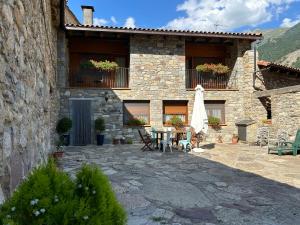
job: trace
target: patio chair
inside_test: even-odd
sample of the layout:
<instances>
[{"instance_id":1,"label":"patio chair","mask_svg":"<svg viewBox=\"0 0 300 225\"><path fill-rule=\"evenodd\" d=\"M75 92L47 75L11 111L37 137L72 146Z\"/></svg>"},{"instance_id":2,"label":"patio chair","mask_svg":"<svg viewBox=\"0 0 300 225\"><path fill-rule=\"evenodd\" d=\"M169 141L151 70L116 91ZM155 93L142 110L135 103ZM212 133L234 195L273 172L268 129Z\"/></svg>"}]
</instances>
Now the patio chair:
<instances>
[{"instance_id":1,"label":"patio chair","mask_svg":"<svg viewBox=\"0 0 300 225\"><path fill-rule=\"evenodd\" d=\"M140 149L144 151L148 149L148 150L153 151L155 150L152 148L152 142L150 137L148 136L144 136L139 129L138 132L142 142L144 145L144 146Z\"/></svg>"},{"instance_id":2,"label":"patio chair","mask_svg":"<svg viewBox=\"0 0 300 225\"><path fill-rule=\"evenodd\" d=\"M294 142L283 142L277 147L278 155L281 156L283 152L293 152L293 155L296 156L298 151L300 150L300 129L298 129L296 135Z\"/></svg>"},{"instance_id":3,"label":"patio chair","mask_svg":"<svg viewBox=\"0 0 300 225\"><path fill-rule=\"evenodd\" d=\"M158 135L156 132L156 128L152 127L151 130L151 140L153 144L155 144L157 139L157 135Z\"/></svg>"},{"instance_id":4,"label":"patio chair","mask_svg":"<svg viewBox=\"0 0 300 225\"><path fill-rule=\"evenodd\" d=\"M272 138L268 137L268 153L269 155L271 151L277 151L277 148L283 144L281 143L287 142L288 140L288 132L283 130L278 130L276 137L277 138Z\"/></svg>"},{"instance_id":5,"label":"patio chair","mask_svg":"<svg viewBox=\"0 0 300 225\"><path fill-rule=\"evenodd\" d=\"M161 143L163 147L163 152L165 152L166 147L169 146L171 153L172 151L172 137L171 130L168 130L167 132L167 136L166 140L161 140Z\"/></svg>"},{"instance_id":6,"label":"patio chair","mask_svg":"<svg viewBox=\"0 0 300 225\"><path fill-rule=\"evenodd\" d=\"M191 142L191 138L192 134L191 136L191 131L187 131L186 139L184 140L180 140L178 144L178 145L182 145L184 149L183 148L184 152L187 152L187 147L191 148L192 146Z\"/></svg>"}]
</instances>

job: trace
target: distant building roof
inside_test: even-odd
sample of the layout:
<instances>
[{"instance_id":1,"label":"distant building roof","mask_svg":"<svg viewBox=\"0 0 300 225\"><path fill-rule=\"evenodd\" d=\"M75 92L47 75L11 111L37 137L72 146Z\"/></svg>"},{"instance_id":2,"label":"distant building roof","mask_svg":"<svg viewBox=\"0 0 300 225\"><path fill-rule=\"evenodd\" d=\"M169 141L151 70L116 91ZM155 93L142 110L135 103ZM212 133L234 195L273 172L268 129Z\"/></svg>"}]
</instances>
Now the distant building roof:
<instances>
[{"instance_id":1,"label":"distant building roof","mask_svg":"<svg viewBox=\"0 0 300 225\"><path fill-rule=\"evenodd\" d=\"M262 39L262 33L248 33L226 32L220 32L202 31L180 30L161 29L141 28L118 27L106 26L87 25L77 24L66 24L65 26L67 30L84 31L91 31L120 33L137 34L160 35L180 36L195 37L210 37L225 38L246 39L254 41L258 39Z\"/></svg>"},{"instance_id":2,"label":"distant building roof","mask_svg":"<svg viewBox=\"0 0 300 225\"><path fill-rule=\"evenodd\" d=\"M80 24L79 20L77 18L67 5L65 7L65 23Z\"/></svg>"},{"instance_id":3,"label":"distant building roof","mask_svg":"<svg viewBox=\"0 0 300 225\"><path fill-rule=\"evenodd\" d=\"M288 73L300 75L300 68L291 67L276 63L272 62L267 62L269 61L260 60L262 61L258 61L258 63L257 63L259 67L268 68L272 70L284 73Z\"/></svg>"}]
</instances>

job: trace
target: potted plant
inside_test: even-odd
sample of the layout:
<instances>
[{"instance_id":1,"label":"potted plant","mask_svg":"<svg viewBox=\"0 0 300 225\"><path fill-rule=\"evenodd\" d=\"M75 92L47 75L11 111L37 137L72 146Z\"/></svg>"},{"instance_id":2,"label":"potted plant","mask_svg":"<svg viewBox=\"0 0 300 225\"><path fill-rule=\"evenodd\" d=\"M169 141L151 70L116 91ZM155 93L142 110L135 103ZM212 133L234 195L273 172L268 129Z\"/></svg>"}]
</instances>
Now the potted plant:
<instances>
[{"instance_id":1,"label":"potted plant","mask_svg":"<svg viewBox=\"0 0 300 225\"><path fill-rule=\"evenodd\" d=\"M127 138L126 140L126 144L133 144L133 140L131 138Z\"/></svg>"},{"instance_id":2,"label":"potted plant","mask_svg":"<svg viewBox=\"0 0 300 225\"><path fill-rule=\"evenodd\" d=\"M120 143L120 139L114 136L113 135L112 140L113 145L121 144Z\"/></svg>"},{"instance_id":3,"label":"potted plant","mask_svg":"<svg viewBox=\"0 0 300 225\"><path fill-rule=\"evenodd\" d=\"M103 145L104 141L104 134L101 133L105 130L105 122L103 118L101 117L100 117L95 120L95 127L96 135L97 145Z\"/></svg>"},{"instance_id":4,"label":"potted plant","mask_svg":"<svg viewBox=\"0 0 300 225\"><path fill-rule=\"evenodd\" d=\"M60 119L57 124L56 126L56 130L59 135L60 140L62 140L64 145L67 146L70 144L70 134L68 133L72 127L72 123L71 119L65 117L61 119Z\"/></svg>"},{"instance_id":5,"label":"potted plant","mask_svg":"<svg viewBox=\"0 0 300 225\"><path fill-rule=\"evenodd\" d=\"M232 144L237 144L239 139L238 135L234 134L233 133L232 140Z\"/></svg>"},{"instance_id":6,"label":"potted plant","mask_svg":"<svg viewBox=\"0 0 300 225\"><path fill-rule=\"evenodd\" d=\"M175 127L176 130L179 130L183 128L184 126L183 122L179 116L172 116L172 118L167 122L168 126L169 124Z\"/></svg>"},{"instance_id":7,"label":"potted plant","mask_svg":"<svg viewBox=\"0 0 300 225\"><path fill-rule=\"evenodd\" d=\"M96 69L98 71L106 71L108 72L116 70L118 68L118 64L115 62L106 60L102 61L98 61L90 59L90 60L85 61L80 64L80 68L87 69Z\"/></svg>"},{"instance_id":8,"label":"potted plant","mask_svg":"<svg viewBox=\"0 0 300 225\"><path fill-rule=\"evenodd\" d=\"M263 119L262 122L264 125L271 125L272 124L272 120L270 119Z\"/></svg>"},{"instance_id":9,"label":"potted plant","mask_svg":"<svg viewBox=\"0 0 300 225\"><path fill-rule=\"evenodd\" d=\"M127 122L127 125L130 126L142 126L146 124L146 123L143 119L133 118L131 120L130 118Z\"/></svg>"},{"instance_id":10,"label":"potted plant","mask_svg":"<svg viewBox=\"0 0 300 225\"><path fill-rule=\"evenodd\" d=\"M123 136L120 140L121 145L122 144L126 144L126 138L124 137Z\"/></svg>"},{"instance_id":11,"label":"potted plant","mask_svg":"<svg viewBox=\"0 0 300 225\"><path fill-rule=\"evenodd\" d=\"M212 116L209 116L208 119L208 123L213 129L218 130L220 129L220 119L216 117Z\"/></svg>"},{"instance_id":12,"label":"potted plant","mask_svg":"<svg viewBox=\"0 0 300 225\"><path fill-rule=\"evenodd\" d=\"M196 67L196 70L199 72L207 73L220 74L226 74L230 71L228 66L224 65L220 63L219 64L215 64L211 63L212 64L204 63L206 64L201 64Z\"/></svg>"},{"instance_id":13,"label":"potted plant","mask_svg":"<svg viewBox=\"0 0 300 225\"><path fill-rule=\"evenodd\" d=\"M64 152L63 146L64 142L64 140L60 138L60 140L59 138L56 142L56 149L53 153L52 155L55 159L60 158L63 156Z\"/></svg>"}]
</instances>

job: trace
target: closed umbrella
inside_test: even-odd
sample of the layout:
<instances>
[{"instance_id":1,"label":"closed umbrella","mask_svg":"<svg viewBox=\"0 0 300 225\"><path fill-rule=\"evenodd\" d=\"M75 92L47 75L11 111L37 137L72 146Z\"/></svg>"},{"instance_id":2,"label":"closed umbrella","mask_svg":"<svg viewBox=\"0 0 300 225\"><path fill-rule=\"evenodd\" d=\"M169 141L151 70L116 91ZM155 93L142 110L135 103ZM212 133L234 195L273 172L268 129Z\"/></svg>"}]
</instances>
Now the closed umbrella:
<instances>
[{"instance_id":1,"label":"closed umbrella","mask_svg":"<svg viewBox=\"0 0 300 225\"><path fill-rule=\"evenodd\" d=\"M201 133L204 134L207 134L208 128L208 119L204 104L204 90L202 86L200 85L196 85L198 86L194 89L196 90L192 118L191 123L191 127L193 127L197 135Z\"/></svg>"}]
</instances>

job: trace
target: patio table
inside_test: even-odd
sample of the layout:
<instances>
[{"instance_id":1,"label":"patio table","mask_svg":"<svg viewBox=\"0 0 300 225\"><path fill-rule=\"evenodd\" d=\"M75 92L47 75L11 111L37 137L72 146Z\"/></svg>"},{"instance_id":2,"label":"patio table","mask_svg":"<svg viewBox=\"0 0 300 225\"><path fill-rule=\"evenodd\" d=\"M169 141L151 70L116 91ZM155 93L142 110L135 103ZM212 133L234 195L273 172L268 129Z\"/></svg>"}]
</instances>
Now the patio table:
<instances>
[{"instance_id":1,"label":"patio table","mask_svg":"<svg viewBox=\"0 0 300 225\"><path fill-rule=\"evenodd\" d=\"M159 146L159 139L162 140L164 139L164 134L168 132L169 131L162 130L154 130L156 131L151 131L156 134L157 134L156 137L156 149L159 149L158 144ZM172 134L176 134L176 143L178 146L178 136L181 135L185 134L187 132L183 130L173 130L175 131L170 131Z\"/></svg>"}]
</instances>

